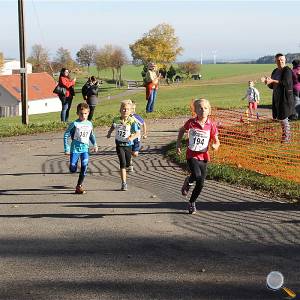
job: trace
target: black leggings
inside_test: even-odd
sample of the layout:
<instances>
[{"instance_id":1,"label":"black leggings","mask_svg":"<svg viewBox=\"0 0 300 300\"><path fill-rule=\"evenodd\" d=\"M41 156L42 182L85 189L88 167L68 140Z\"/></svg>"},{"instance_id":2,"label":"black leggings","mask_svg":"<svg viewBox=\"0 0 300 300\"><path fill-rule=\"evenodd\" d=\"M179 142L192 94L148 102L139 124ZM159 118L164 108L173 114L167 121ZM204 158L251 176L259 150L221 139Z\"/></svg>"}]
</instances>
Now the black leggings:
<instances>
[{"instance_id":1,"label":"black leggings","mask_svg":"<svg viewBox=\"0 0 300 300\"><path fill-rule=\"evenodd\" d=\"M121 146L117 145L116 148L117 153L119 160L120 165L120 169L128 168L130 165L131 160L132 146Z\"/></svg>"},{"instance_id":2,"label":"black leggings","mask_svg":"<svg viewBox=\"0 0 300 300\"><path fill-rule=\"evenodd\" d=\"M196 184L194 189L193 190L190 200L190 202L195 202L200 194L202 189L204 185L204 181L206 177L207 173L207 161L200 160L194 159L196 158L192 158L187 160L188 164L191 174L189 178L189 182L191 183L195 181L196 181Z\"/></svg>"},{"instance_id":3,"label":"black leggings","mask_svg":"<svg viewBox=\"0 0 300 300\"><path fill-rule=\"evenodd\" d=\"M93 106L91 105L89 105L90 111L88 116L88 120L91 121L92 121L93 116L94 114L95 108L94 104Z\"/></svg>"}]
</instances>

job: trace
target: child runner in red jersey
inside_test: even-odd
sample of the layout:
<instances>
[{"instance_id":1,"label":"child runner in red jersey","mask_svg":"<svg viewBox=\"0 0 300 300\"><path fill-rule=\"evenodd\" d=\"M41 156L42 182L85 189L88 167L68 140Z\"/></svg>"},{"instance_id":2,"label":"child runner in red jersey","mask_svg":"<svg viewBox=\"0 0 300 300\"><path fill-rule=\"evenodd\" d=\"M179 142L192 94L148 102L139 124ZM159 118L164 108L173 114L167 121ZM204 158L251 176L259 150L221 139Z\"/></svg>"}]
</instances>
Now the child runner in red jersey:
<instances>
[{"instance_id":1,"label":"child runner in red jersey","mask_svg":"<svg viewBox=\"0 0 300 300\"><path fill-rule=\"evenodd\" d=\"M181 155L181 143L183 135L186 133L188 134L188 142L186 156L187 161L191 174L190 176L187 176L181 189L182 195L187 196L189 190L195 181L196 183L189 201L188 210L190 214L196 214L196 200L200 194L203 187L207 171L207 164L210 159L208 151L209 146L211 142L212 149L216 150L219 148L220 144L218 137L218 131L216 126L209 118L211 111L211 107L209 101L203 98L201 99L196 99L193 104L196 115L196 117L188 120L179 130L177 141L177 154Z\"/></svg>"}]
</instances>

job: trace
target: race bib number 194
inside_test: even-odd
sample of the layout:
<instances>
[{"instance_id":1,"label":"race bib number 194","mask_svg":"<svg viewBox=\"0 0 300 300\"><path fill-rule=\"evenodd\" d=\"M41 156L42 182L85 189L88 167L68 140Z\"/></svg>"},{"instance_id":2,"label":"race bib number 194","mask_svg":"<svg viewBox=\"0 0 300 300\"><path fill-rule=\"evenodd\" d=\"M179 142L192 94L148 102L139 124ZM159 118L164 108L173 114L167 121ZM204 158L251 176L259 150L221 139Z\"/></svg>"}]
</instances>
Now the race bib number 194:
<instances>
[{"instance_id":1,"label":"race bib number 194","mask_svg":"<svg viewBox=\"0 0 300 300\"><path fill-rule=\"evenodd\" d=\"M201 130L190 129L188 133L189 139L189 144L188 146L190 150L197 152L206 152L208 147L210 136L210 132Z\"/></svg>"}]
</instances>

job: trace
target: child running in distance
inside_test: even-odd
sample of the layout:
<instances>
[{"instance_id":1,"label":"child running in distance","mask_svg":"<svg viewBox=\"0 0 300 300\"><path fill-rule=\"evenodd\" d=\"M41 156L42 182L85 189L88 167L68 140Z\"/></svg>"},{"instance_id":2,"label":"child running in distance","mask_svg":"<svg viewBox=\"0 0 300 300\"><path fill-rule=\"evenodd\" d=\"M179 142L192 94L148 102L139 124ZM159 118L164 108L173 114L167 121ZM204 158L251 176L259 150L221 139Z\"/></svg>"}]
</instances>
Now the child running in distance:
<instances>
[{"instance_id":1,"label":"child running in distance","mask_svg":"<svg viewBox=\"0 0 300 300\"><path fill-rule=\"evenodd\" d=\"M189 214L196 214L196 205L195 203L202 190L207 171L207 164L210 159L208 151L209 145L212 141L212 149L216 150L219 148L220 144L218 137L218 131L216 126L209 118L211 111L211 107L208 100L202 98L194 100L194 109L197 116L188 120L179 130L177 141L177 154L181 155L181 143L183 135L186 133L188 134L188 142L186 154L187 163L191 173L191 175L187 176L181 189L182 195L187 196L188 192L194 181L197 182L196 183L189 201L188 208Z\"/></svg>"},{"instance_id":2,"label":"child running in distance","mask_svg":"<svg viewBox=\"0 0 300 300\"><path fill-rule=\"evenodd\" d=\"M77 165L80 157L81 163L81 168L77 185L75 190L75 194L82 194L86 193L82 185L87 172L89 157L89 142L91 142L93 146L92 152L97 152L98 149L95 136L93 132L93 127L92 122L88 121L88 117L90 110L88 104L84 103L77 104L77 114L79 117L78 119L70 124L64 134L64 151L66 155L70 155L70 167L69 165L70 172L75 173L77 170ZM72 140L70 148L68 141L70 136Z\"/></svg>"},{"instance_id":3,"label":"child running in distance","mask_svg":"<svg viewBox=\"0 0 300 300\"><path fill-rule=\"evenodd\" d=\"M132 109L131 112L131 116L135 121L137 123L138 127L139 130L143 129L143 134L142 136L145 140L147 137L147 130L146 123L142 117L135 112L136 108L136 104L133 100L131 106ZM132 155L133 157L137 157L139 153L140 147L141 149L141 144L140 139L141 141L141 135L140 135L135 139L134 139L132 147ZM133 172L133 163L131 159L130 167L128 169L129 172Z\"/></svg>"},{"instance_id":4,"label":"child running in distance","mask_svg":"<svg viewBox=\"0 0 300 300\"><path fill-rule=\"evenodd\" d=\"M258 119L258 113L256 113L257 107L258 104L260 100L260 96L259 92L254 86L254 81L249 81L248 84L249 85L247 90L245 96L241 98L241 100L248 99L248 113L250 113L250 117L253 117L255 114Z\"/></svg>"},{"instance_id":5,"label":"child running in distance","mask_svg":"<svg viewBox=\"0 0 300 300\"><path fill-rule=\"evenodd\" d=\"M137 124L134 119L130 116L131 112L131 107L132 103L131 100L122 100L120 108L120 116L115 117L111 126L107 134L107 138L110 138L113 131L115 130L115 137L116 149L119 160L121 181L122 181L121 188L122 191L128 191L126 168L129 168L131 159L133 140L137 138L140 134Z\"/></svg>"}]
</instances>

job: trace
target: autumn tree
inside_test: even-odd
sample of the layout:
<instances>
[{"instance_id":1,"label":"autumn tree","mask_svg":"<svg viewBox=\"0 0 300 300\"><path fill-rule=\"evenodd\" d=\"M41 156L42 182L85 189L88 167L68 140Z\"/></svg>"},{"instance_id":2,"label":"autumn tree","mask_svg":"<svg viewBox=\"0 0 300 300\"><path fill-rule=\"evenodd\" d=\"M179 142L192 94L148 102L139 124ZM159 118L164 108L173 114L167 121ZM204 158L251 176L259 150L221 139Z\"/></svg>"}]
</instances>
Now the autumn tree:
<instances>
[{"instance_id":1,"label":"autumn tree","mask_svg":"<svg viewBox=\"0 0 300 300\"><path fill-rule=\"evenodd\" d=\"M31 55L28 57L27 61L32 64L33 72L47 72L51 73L51 67L50 62L49 55L48 51L39 44L36 44L32 46Z\"/></svg>"},{"instance_id":2,"label":"autumn tree","mask_svg":"<svg viewBox=\"0 0 300 300\"><path fill-rule=\"evenodd\" d=\"M56 56L54 60L56 70L59 70L64 67L70 70L72 70L76 65L73 59L72 59L70 51L67 49L63 49L65 48L61 47L57 50L56 55Z\"/></svg>"},{"instance_id":3,"label":"autumn tree","mask_svg":"<svg viewBox=\"0 0 300 300\"><path fill-rule=\"evenodd\" d=\"M97 48L96 45L90 44L86 44L78 51L76 55L78 63L81 65L89 67L88 68L88 74L90 69L89 69L91 64L95 62L95 57L97 52Z\"/></svg>"},{"instance_id":4,"label":"autumn tree","mask_svg":"<svg viewBox=\"0 0 300 300\"><path fill-rule=\"evenodd\" d=\"M186 61L188 62L183 62L178 65L179 72L186 75L187 78L190 78L191 74L199 73L200 69L200 65L193 61Z\"/></svg>"},{"instance_id":5,"label":"autumn tree","mask_svg":"<svg viewBox=\"0 0 300 300\"><path fill-rule=\"evenodd\" d=\"M2 52L0 52L0 72L3 67L4 65L4 57Z\"/></svg>"},{"instance_id":6,"label":"autumn tree","mask_svg":"<svg viewBox=\"0 0 300 300\"><path fill-rule=\"evenodd\" d=\"M175 31L171 25L164 23L158 25L152 29L141 38L134 43L129 46L133 58L133 62L138 64L141 63L145 65L149 62L154 62L160 65L165 65L171 63L175 61L177 56L181 54L183 50L183 48L179 46L179 40L175 35Z\"/></svg>"}]
</instances>

